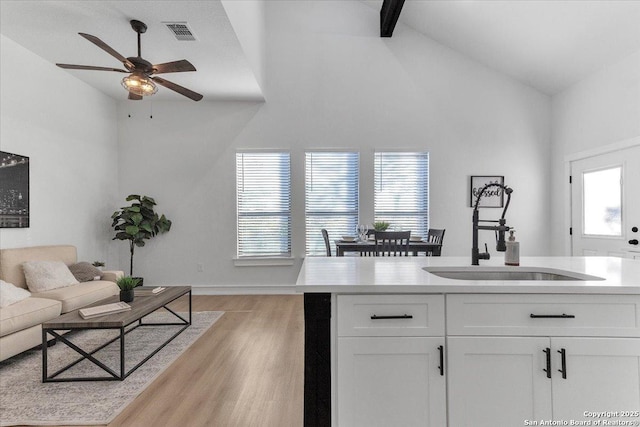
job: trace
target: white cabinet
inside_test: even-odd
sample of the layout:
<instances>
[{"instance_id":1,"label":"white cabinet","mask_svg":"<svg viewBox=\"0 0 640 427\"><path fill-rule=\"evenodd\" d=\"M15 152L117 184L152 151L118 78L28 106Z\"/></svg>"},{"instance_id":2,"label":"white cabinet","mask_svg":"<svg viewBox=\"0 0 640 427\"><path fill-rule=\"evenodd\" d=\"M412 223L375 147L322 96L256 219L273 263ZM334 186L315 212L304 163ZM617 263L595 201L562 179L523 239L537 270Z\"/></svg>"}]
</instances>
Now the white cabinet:
<instances>
[{"instance_id":1,"label":"white cabinet","mask_svg":"<svg viewBox=\"0 0 640 427\"><path fill-rule=\"evenodd\" d=\"M349 337L339 339L338 347L338 425L343 426L429 426L440 427L446 425L446 400L444 372L441 372L440 352L443 351L444 337L376 337Z\"/></svg>"},{"instance_id":2,"label":"white cabinet","mask_svg":"<svg viewBox=\"0 0 640 427\"><path fill-rule=\"evenodd\" d=\"M555 352L555 367L562 369L562 364L560 351L565 350L565 375L555 371L552 384L553 406L553 415L555 419L574 420L593 420L593 417L584 417L584 412L592 410L617 412L624 411L640 411L640 338L551 338L551 345ZM640 423L640 415L630 417L614 417L608 420L618 419Z\"/></svg>"},{"instance_id":3,"label":"white cabinet","mask_svg":"<svg viewBox=\"0 0 640 427\"><path fill-rule=\"evenodd\" d=\"M640 411L640 338L555 338L533 337L448 337L448 366L449 388L448 415L450 427L484 427L525 425L524 420L535 421L546 420L567 421L593 420L593 416L585 416L585 411ZM631 419L640 422L640 416ZM547 365L547 350L549 354L549 361Z\"/></svg>"},{"instance_id":4,"label":"white cabinet","mask_svg":"<svg viewBox=\"0 0 640 427\"><path fill-rule=\"evenodd\" d=\"M640 340L638 332L640 298L636 296L558 295L468 295L447 295L448 375L448 414L450 427L520 425L534 425L541 420L555 420L559 422L594 421L585 411L640 411ZM622 421L640 421L640 417L619 417ZM603 332L616 338L599 338ZM544 336L552 333L563 336ZM619 419L611 416L608 421Z\"/></svg>"},{"instance_id":5,"label":"white cabinet","mask_svg":"<svg viewBox=\"0 0 640 427\"><path fill-rule=\"evenodd\" d=\"M337 422L333 423L340 426L428 426L441 427L446 425L446 384L444 368L444 297L440 295L339 295L337 299L338 306L337 369Z\"/></svg>"},{"instance_id":6,"label":"white cabinet","mask_svg":"<svg viewBox=\"0 0 640 427\"><path fill-rule=\"evenodd\" d=\"M640 411L640 295L451 294L445 295L337 295L335 350L334 426L396 426L483 427L539 425L541 421L558 421L561 425L596 420L589 412L619 412L605 420L612 422L617 420L640 422L640 416L624 417L621 411Z\"/></svg>"},{"instance_id":7,"label":"white cabinet","mask_svg":"<svg viewBox=\"0 0 640 427\"><path fill-rule=\"evenodd\" d=\"M550 382L544 373L546 356L542 351L549 346L549 338L483 337L450 337L447 341L448 358L449 404L448 411L449 427L473 427L522 426L525 420L551 419L551 405Z\"/></svg>"}]
</instances>

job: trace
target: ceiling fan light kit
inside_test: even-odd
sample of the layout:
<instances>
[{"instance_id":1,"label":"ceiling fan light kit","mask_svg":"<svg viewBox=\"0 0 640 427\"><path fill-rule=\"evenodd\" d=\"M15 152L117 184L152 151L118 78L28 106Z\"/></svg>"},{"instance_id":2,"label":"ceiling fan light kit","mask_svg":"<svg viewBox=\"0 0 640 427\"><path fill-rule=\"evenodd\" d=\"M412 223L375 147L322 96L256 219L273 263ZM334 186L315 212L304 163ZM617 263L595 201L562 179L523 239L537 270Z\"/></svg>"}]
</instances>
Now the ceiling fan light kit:
<instances>
[{"instance_id":1,"label":"ceiling fan light kit","mask_svg":"<svg viewBox=\"0 0 640 427\"><path fill-rule=\"evenodd\" d=\"M130 75L123 78L121 83L124 88L130 92L136 95L143 96L149 96L154 94L158 91L157 87L151 79L146 77L143 73L139 72L135 72Z\"/></svg>"},{"instance_id":2,"label":"ceiling fan light kit","mask_svg":"<svg viewBox=\"0 0 640 427\"><path fill-rule=\"evenodd\" d=\"M200 101L204 96L160 77L154 77L155 74L196 71L195 67L187 60L181 60L153 65L141 57L141 34L146 32L147 26L139 20L130 20L131 28L137 33L137 45L138 49L137 56L126 58L97 37L83 33L79 34L117 59L122 63L126 70L115 68L56 63L57 66L67 69L93 70L132 73L122 79L121 85L128 91L130 100L140 100L145 96L150 96L156 93L158 89L156 83L187 97L195 101Z\"/></svg>"}]
</instances>

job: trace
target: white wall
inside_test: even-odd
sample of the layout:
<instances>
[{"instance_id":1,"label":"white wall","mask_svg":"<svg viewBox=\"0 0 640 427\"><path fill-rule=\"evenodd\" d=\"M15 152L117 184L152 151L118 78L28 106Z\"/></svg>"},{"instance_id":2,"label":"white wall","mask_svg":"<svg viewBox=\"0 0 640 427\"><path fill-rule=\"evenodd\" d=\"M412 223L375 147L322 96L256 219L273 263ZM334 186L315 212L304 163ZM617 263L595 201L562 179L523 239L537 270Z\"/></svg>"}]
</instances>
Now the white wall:
<instances>
[{"instance_id":1,"label":"white wall","mask_svg":"<svg viewBox=\"0 0 640 427\"><path fill-rule=\"evenodd\" d=\"M327 2L269 1L266 5L266 91L269 95L267 103L202 103L120 102L118 110L120 180L118 193L122 201L130 193L146 194L156 198L159 210L175 222L171 231L150 242L136 254L136 273L152 281L213 286L294 284L304 251L304 151L309 149L346 148L361 151L361 221L373 221L373 151L381 149L429 150L431 162L431 227L447 229L443 255L471 255L471 208L467 207L470 175L504 175L507 184L515 188L507 222L517 229L523 255L547 255L550 244L544 226L549 222L550 98L464 57L399 24L392 39L379 38L379 12L357 1ZM235 245L235 151L248 148L281 148L292 152L293 210L293 252L298 259L294 267L234 267ZM482 218L496 218L501 211L484 208ZM481 241L493 246L493 233L481 233ZM126 264L126 245L121 243L121 257ZM204 272L197 272L197 263L204 265Z\"/></svg>"},{"instance_id":2,"label":"white wall","mask_svg":"<svg viewBox=\"0 0 640 427\"><path fill-rule=\"evenodd\" d=\"M79 258L86 261L103 260L110 262L109 267L116 263L115 254L110 258L110 216L117 188L118 171L117 156L116 105L114 101L62 70L32 53L5 36L0 36L0 90L1 94L0 115L0 150L30 157L30 227L25 229L0 229L0 244L2 248L57 244L72 244L77 246Z\"/></svg>"},{"instance_id":3,"label":"white wall","mask_svg":"<svg viewBox=\"0 0 640 427\"><path fill-rule=\"evenodd\" d=\"M618 62L590 76L554 97L552 101L553 123L552 121L553 188L551 204L552 208L552 230L554 238L551 250L554 255L569 254L570 248L566 245L567 241L568 224L565 219L570 207L570 201L566 196L568 180L565 170L566 157L577 153L604 147L640 137L640 50Z\"/></svg>"}]
</instances>

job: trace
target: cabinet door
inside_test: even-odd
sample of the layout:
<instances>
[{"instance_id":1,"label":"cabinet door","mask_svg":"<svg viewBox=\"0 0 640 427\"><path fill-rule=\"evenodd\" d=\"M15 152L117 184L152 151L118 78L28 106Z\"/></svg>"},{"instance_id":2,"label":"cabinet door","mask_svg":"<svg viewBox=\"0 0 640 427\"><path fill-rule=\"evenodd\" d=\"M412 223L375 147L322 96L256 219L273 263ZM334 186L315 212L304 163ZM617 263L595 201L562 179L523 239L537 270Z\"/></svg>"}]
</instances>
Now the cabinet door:
<instances>
[{"instance_id":1,"label":"cabinet door","mask_svg":"<svg viewBox=\"0 0 640 427\"><path fill-rule=\"evenodd\" d=\"M593 416L585 416L585 411L599 412L606 411L616 412L627 411L640 411L640 338L551 338L554 357L553 390L553 418L557 420L594 420ZM606 418L607 421L619 420L640 422L640 416L623 416L619 417ZM566 361L562 363L562 350ZM564 370L565 375L557 370Z\"/></svg>"},{"instance_id":2,"label":"cabinet door","mask_svg":"<svg viewBox=\"0 0 640 427\"><path fill-rule=\"evenodd\" d=\"M444 337L346 337L338 339L337 381L338 425L343 427L362 426L370 427L375 426L428 426L441 427L446 425L446 400L445 377L441 374L439 346L444 346Z\"/></svg>"},{"instance_id":3,"label":"cabinet door","mask_svg":"<svg viewBox=\"0 0 640 427\"><path fill-rule=\"evenodd\" d=\"M550 347L550 340L546 338L514 337L449 337L447 341L448 364L447 371L448 379L449 427L476 427L521 426L528 420L551 419L551 379L547 378L547 358L544 350Z\"/></svg>"}]
</instances>

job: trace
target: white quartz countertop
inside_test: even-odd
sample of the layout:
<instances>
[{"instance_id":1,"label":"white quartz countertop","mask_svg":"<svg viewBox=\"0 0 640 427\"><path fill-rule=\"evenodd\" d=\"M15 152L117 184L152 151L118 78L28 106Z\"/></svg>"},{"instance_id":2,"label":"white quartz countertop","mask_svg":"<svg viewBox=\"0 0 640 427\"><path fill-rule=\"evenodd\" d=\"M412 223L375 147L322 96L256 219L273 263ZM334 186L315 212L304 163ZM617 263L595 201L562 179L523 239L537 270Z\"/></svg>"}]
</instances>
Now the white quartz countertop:
<instances>
[{"instance_id":1,"label":"white quartz countertop","mask_svg":"<svg viewBox=\"0 0 640 427\"><path fill-rule=\"evenodd\" d=\"M305 259L296 283L296 291L302 293L568 293L605 294L640 294L640 261L610 257L525 257L521 258L519 267L510 267L515 269L540 268L550 271L559 270L599 277L604 280L560 280L523 281L515 280L490 281L478 280L462 280L443 278L427 272L422 267L470 267L470 257L346 257L309 257ZM489 260L481 260L477 269L497 267L505 267L502 256Z\"/></svg>"}]
</instances>

